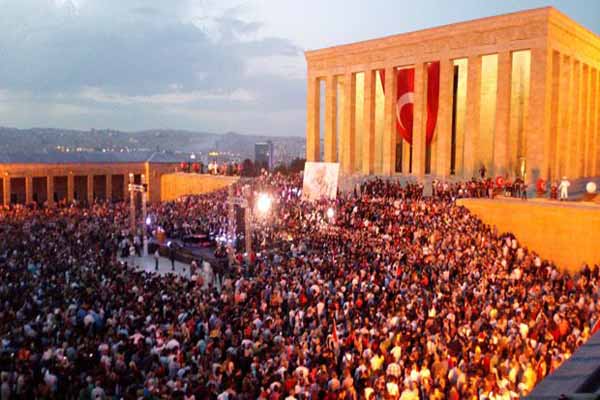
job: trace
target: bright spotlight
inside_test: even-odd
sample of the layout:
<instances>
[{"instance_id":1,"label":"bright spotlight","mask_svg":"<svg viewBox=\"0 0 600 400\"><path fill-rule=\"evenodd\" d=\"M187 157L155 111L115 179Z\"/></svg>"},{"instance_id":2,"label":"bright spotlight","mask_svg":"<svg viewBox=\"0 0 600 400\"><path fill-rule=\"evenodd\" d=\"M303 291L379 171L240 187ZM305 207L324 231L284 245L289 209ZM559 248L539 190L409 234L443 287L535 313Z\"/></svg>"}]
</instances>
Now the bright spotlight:
<instances>
[{"instance_id":1,"label":"bright spotlight","mask_svg":"<svg viewBox=\"0 0 600 400\"><path fill-rule=\"evenodd\" d=\"M597 188L597 186L595 182L591 181L587 183L586 188L587 193L592 194L596 192Z\"/></svg>"},{"instance_id":2,"label":"bright spotlight","mask_svg":"<svg viewBox=\"0 0 600 400\"><path fill-rule=\"evenodd\" d=\"M270 196L266 193L262 193L258 195L257 204L257 208L260 213L265 214L268 212L271 207L272 200Z\"/></svg>"},{"instance_id":3,"label":"bright spotlight","mask_svg":"<svg viewBox=\"0 0 600 400\"><path fill-rule=\"evenodd\" d=\"M327 212L327 216L330 220L334 218L335 212L332 207L328 208Z\"/></svg>"}]
</instances>

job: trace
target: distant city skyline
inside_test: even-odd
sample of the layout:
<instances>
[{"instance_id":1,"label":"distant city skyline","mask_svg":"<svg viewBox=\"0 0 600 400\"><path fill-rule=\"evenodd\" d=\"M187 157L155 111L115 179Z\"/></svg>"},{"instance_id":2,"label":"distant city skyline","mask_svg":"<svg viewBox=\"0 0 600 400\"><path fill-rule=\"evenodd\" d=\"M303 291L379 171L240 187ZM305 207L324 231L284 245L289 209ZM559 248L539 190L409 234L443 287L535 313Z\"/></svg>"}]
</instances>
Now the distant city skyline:
<instances>
[{"instance_id":1,"label":"distant city skyline","mask_svg":"<svg viewBox=\"0 0 600 400\"><path fill-rule=\"evenodd\" d=\"M303 136L305 127L305 64L303 51L416 30L536 7L554 6L596 34L600 33L600 2L595 0L563 1L433 1L407 2L343 0L293 2L268 0L245 1L187 0L178 1L119 0L0 0L0 125L22 128L49 127L86 130L107 128L130 131L162 128L217 132L231 131L261 135Z\"/></svg>"}]
</instances>

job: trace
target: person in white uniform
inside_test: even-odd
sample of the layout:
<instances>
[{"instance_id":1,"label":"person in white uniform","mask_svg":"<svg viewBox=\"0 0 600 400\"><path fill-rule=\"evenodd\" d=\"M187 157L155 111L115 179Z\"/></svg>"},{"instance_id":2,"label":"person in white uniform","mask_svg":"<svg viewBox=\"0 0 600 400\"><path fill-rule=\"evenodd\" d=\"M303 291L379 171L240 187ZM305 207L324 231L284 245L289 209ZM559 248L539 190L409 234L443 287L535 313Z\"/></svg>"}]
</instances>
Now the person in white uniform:
<instances>
[{"instance_id":1,"label":"person in white uniform","mask_svg":"<svg viewBox=\"0 0 600 400\"><path fill-rule=\"evenodd\" d=\"M568 198L568 189L570 185L570 183L565 175L563 177L559 185L560 199L560 201L566 201Z\"/></svg>"}]
</instances>

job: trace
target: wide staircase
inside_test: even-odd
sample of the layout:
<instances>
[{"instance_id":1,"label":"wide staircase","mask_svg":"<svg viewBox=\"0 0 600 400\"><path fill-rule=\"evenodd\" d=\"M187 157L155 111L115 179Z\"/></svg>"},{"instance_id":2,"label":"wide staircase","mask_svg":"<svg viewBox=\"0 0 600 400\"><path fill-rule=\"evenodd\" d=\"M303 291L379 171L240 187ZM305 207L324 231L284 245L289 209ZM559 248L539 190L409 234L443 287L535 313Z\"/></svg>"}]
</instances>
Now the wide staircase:
<instances>
[{"instance_id":1,"label":"wide staircase","mask_svg":"<svg viewBox=\"0 0 600 400\"><path fill-rule=\"evenodd\" d=\"M533 400L580 399L600 399L600 332L598 332L584 344L576 350L574 354L555 371L538 384L526 399Z\"/></svg>"}]
</instances>

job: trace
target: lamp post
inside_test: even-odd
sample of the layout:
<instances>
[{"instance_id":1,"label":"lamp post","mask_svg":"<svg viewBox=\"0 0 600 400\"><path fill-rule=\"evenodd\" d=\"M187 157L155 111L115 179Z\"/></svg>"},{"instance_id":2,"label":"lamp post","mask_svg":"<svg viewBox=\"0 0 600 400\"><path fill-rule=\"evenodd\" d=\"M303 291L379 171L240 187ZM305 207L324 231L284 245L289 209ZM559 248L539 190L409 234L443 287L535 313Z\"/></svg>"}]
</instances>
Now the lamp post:
<instances>
[{"instance_id":1,"label":"lamp post","mask_svg":"<svg viewBox=\"0 0 600 400\"><path fill-rule=\"evenodd\" d=\"M142 197L142 212L143 216L142 220L143 232L143 254L145 257L148 256L148 245L147 228L146 224L147 214L147 186L145 174L141 174L141 181L143 190L141 191Z\"/></svg>"},{"instance_id":2,"label":"lamp post","mask_svg":"<svg viewBox=\"0 0 600 400\"><path fill-rule=\"evenodd\" d=\"M244 209L244 215L245 229L244 233L245 237L245 248L247 253L252 252L252 235L253 227L252 210L249 203L250 188L247 184L242 190L242 196L233 196L233 188L229 189L229 201L230 206L229 217L230 220L229 225L232 232L235 217L233 208L235 204ZM265 194L260 194L257 205L259 212L264 215L268 212L271 206L271 198Z\"/></svg>"},{"instance_id":3,"label":"lamp post","mask_svg":"<svg viewBox=\"0 0 600 400\"><path fill-rule=\"evenodd\" d=\"M192 172L193 165L195 162L196 157L195 153L191 153L190 156L190 162L188 164L188 172Z\"/></svg>"},{"instance_id":4,"label":"lamp post","mask_svg":"<svg viewBox=\"0 0 600 400\"><path fill-rule=\"evenodd\" d=\"M130 229L133 235L135 232L135 223L136 215L135 217L136 212L135 201L135 193L133 189L134 179L134 175L133 173L129 173L129 187L128 187L130 194Z\"/></svg>"},{"instance_id":5,"label":"lamp post","mask_svg":"<svg viewBox=\"0 0 600 400\"><path fill-rule=\"evenodd\" d=\"M244 200L245 214L244 212L245 228L245 249L247 254L250 254L252 251L252 210L250 206L249 200L251 195L251 189L249 185L245 185L242 189L242 195Z\"/></svg>"},{"instance_id":6,"label":"lamp post","mask_svg":"<svg viewBox=\"0 0 600 400\"><path fill-rule=\"evenodd\" d=\"M233 262L233 248L232 239L235 235L234 225L235 215L235 208L233 185L228 186L229 210L229 214L227 231L226 238L226 243L228 256L230 264Z\"/></svg>"},{"instance_id":7,"label":"lamp post","mask_svg":"<svg viewBox=\"0 0 600 400\"><path fill-rule=\"evenodd\" d=\"M148 256L148 242L146 222L147 218L147 189L146 178L144 174L141 175L141 185L134 184L134 173L129 173L129 182L128 189L130 193L130 229L133 235L136 233L136 216L135 193L141 193L142 199L142 222L143 230L142 228L143 240L143 255Z\"/></svg>"}]
</instances>

